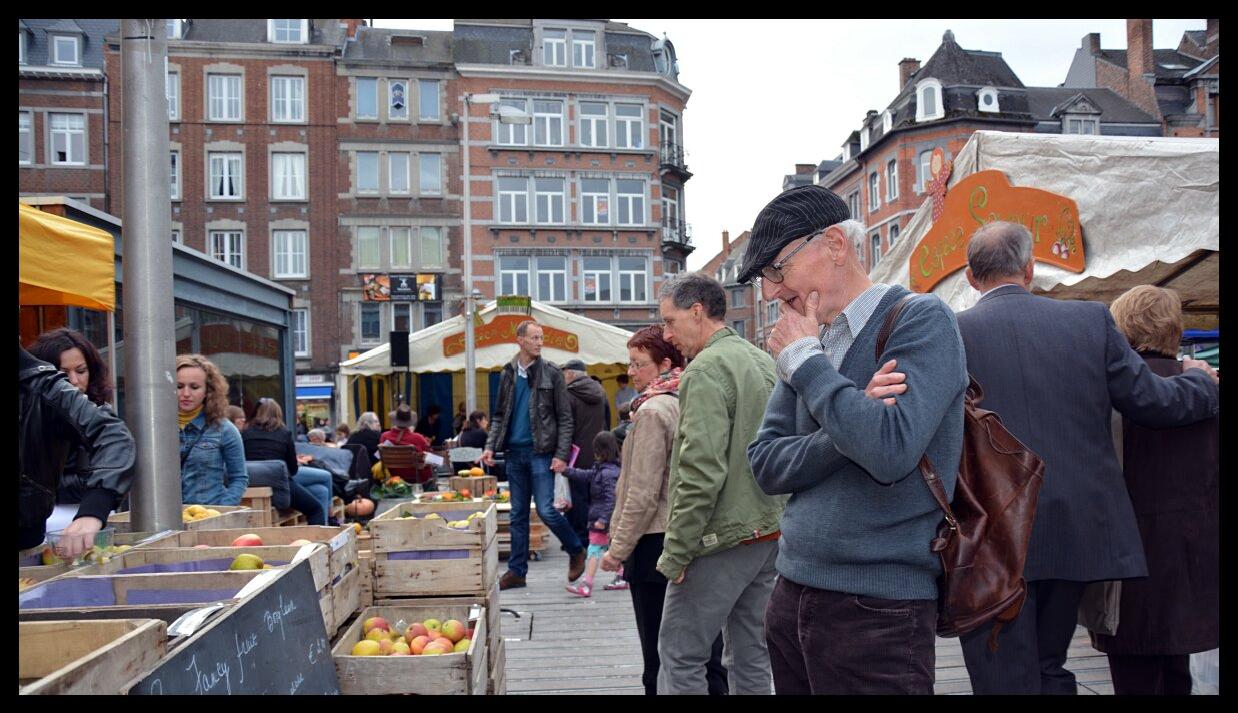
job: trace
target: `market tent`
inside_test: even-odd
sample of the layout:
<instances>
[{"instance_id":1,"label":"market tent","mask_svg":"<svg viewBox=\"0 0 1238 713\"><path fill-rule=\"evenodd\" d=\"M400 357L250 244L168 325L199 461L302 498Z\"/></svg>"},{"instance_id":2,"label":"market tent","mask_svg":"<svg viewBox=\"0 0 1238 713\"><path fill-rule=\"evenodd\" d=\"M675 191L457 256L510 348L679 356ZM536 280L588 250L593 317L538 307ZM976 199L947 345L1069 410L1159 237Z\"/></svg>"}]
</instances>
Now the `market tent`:
<instances>
[{"instance_id":1,"label":"market tent","mask_svg":"<svg viewBox=\"0 0 1238 713\"><path fill-rule=\"evenodd\" d=\"M75 306L111 312L115 307L115 256L113 236L105 231L19 203L19 302L23 305Z\"/></svg>"},{"instance_id":2,"label":"market tent","mask_svg":"<svg viewBox=\"0 0 1238 713\"><path fill-rule=\"evenodd\" d=\"M1086 263L1083 273L1074 273L1045 263L1036 264L1033 289L1057 298L1111 301L1134 285L1153 284L1178 290L1183 300L1184 311L1214 321L1219 309L1219 142L1214 139L1037 134L977 131L955 157L950 187L979 170L1000 170L1014 186L1036 187L1075 200L1079 210ZM917 243L931 227L932 200L926 199L896 243L869 274L874 281L909 285L909 262ZM932 291L956 311L970 307L979 299L961 270L943 279Z\"/></svg>"}]
</instances>

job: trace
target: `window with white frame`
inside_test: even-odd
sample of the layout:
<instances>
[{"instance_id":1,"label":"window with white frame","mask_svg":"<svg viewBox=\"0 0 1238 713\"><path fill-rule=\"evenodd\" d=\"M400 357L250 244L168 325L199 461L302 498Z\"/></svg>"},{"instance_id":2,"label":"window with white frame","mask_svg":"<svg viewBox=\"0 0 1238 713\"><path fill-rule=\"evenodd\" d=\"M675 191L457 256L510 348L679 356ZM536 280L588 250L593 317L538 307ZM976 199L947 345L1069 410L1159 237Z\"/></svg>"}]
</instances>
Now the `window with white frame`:
<instances>
[{"instance_id":1,"label":"window with white frame","mask_svg":"<svg viewBox=\"0 0 1238 713\"><path fill-rule=\"evenodd\" d=\"M772 325L777 322L780 317L780 308L781 300L775 300L766 304L766 321L767 325Z\"/></svg>"},{"instance_id":2,"label":"window with white frame","mask_svg":"<svg viewBox=\"0 0 1238 713\"><path fill-rule=\"evenodd\" d=\"M274 200L306 200L306 153L272 153L272 195Z\"/></svg>"},{"instance_id":3,"label":"window with white frame","mask_svg":"<svg viewBox=\"0 0 1238 713\"><path fill-rule=\"evenodd\" d=\"M731 327L738 335L742 336L746 336L746 329L745 320L736 320L731 322Z\"/></svg>"},{"instance_id":4,"label":"window with white frame","mask_svg":"<svg viewBox=\"0 0 1238 713\"><path fill-rule=\"evenodd\" d=\"M944 109L942 99L942 85L937 79L927 78L918 83L916 87L917 99L916 122L944 118Z\"/></svg>"},{"instance_id":5,"label":"window with white frame","mask_svg":"<svg viewBox=\"0 0 1238 713\"><path fill-rule=\"evenodd\" d=\"M242 85L242 77L238 75L208 74L208 119L212 121L242 121L241 101Z\"/></svg>"},{"instance_id":6,"label":"window with white frame","mask_svg":"<svg viewBox=\"0 0 1238 713\"><path fill-rule=\"evenodd\" d=\"M609 179L581 179L581 209L580 222L585 224L600 225L609 224Z\"/></svg>"},{"instance_id":7,"label":"window with white frame","mask_svg":"<svg viewBox=\"0 0 1238 713\"><path fill-rule=\"evenodd\" d=\"M391 120L407 120L409 116L407 97L407 85L405 81L389 80L388 83L389 103L388 108L388 118Z\"/></svg>"},{"instance_id":8,"label":"window with white frame","mask_svg":"<svg viewBox=\"0 0 1238 713\"><path fill-rule=\"evenodd\" d=\"M870 269L878 263L881 258L881 246L880 231L871 234L870 238L871 242L871 264Z\"/></svg>"},{"instance_id":9,"label":"window with white frame","mask_svg":"<svg viewBox=\"0 0 1238 713\"><path fill-rule=\"evenodd\" d=\"M357 264L358 269L376 269L381 265L380 246L380 228L376 226L360 226L355 229Z\"/></svg>"},{"instance_id":10,"label":"window with white frame","mask_svg":"<svg viewBox=\"0 0 1238 713\"><path fill-rule=\"evenodd\" d=\"M879 189L880 177L878 173L874 172L869 175L869 212L877 211L881 204Z\"/></svg>"},{"instance_id":11,"label":"window with white frame","mask_svg":"<svg viewBox=\"0 0 1238 713\"><path fill-rule=\"evenodd\" d=\"M624 104L615 104L616 148L631 148L636 149L643 148L643 140L644 128L642 114L643 110L640 105Z\"/></svg>"},{"instance_id":12,"label":"window with white frame","mask_svg":"<svg viewBox=\"0 0 1238 713\"><path fill-rule=\"evenodd\" d=\"M582 287L582 300L586 302L601 302L605 303L613 301L612 282L612 261L610 257L588 256L583 258L582 271L583 282Z\"/></svg>"},{"instance_id":13,"label":"window with white frame","mask_svg":"<svg viewBox=\"0 0 1238 713\"><path fill-rule=\"evenodd\" d=\"M182 231L178 229L173 229L171 232L172 242L175 244L183 244L182 235Z\"/></svg>"},{"instance_id":14,"label":"window with white frame","mask_svg":"<svg viewBox=\"0 0 1238 713\"><path fill-rule=\"evenodd\" d=\"M618 216L617 223L621 225L645 225L645 186L644 181L631 179L616 179L616 185Z\"/></svg>"},{"instance_id":15,"label":"window with white frame","mask_svg":"<svg viewBox=\"0 0 1238 713\"><path fill-rule=\"evenodd\" d=\"M536 177L534 181L535 213L535 222L539 224L563 224L565 219L565 180L561 178L548 178Z\"/></svg>"},{"instance_id":16,"label":"window with white frame","mask_svg":"<svg viewBox=\"0 0 1238 713\"><path fill-rule=\"evenodd\" d=\"M542 145L559 146L563 145L563 102L555 100L534 100L533 105L534 141L535 145Z\"/></svg>"},{"instance_id":17,"label":"window with white frame","mask_svg":"<svg viewBox=\"0 0 1238 713\"><path fill-rule=\"evenodd\" d=\"M523 124L505 124L496 120L496 129L497 143L504 145L517 145L522 146L527 145L528 140L527 125ZM528 109L528 103L526 99L503 98L500 102L501 106L511 107L527 113Z\"/></svg>"},{"instance_id":18,"label":"window with white frame","mask_svg":"<svg viewBox=\"0 0 1238 713\"><path fill-rule=\"evenodd\" d=\"M578 136L578 141L581 146L598 148L607 146L608 104L600 102L581 102Z\"/></svg>"},{"instance_id":19,"label":"window with white frame","mask_svg":"<svg viewBox=\"0 0 1238 713\"><path fill-rule=\"evenodd\" d=\"M423 328L438 324L443 321L443 304L440 300L433 302L422 302Z\"/></svg>"},{"instance_id":20,"label":"window with white frame","mask_svg":"<svg viewBox=\"0 0 1238 713\"><path fill-rule=\"evenodd\" d=\"M862 152L868 149L869 143L869 127L865 126L860 131L860 151Z\"/></svg>"},{"instance_id":21,"label":"window with white frame","mask_svg":"<svg viewBox=\"0 0 1238 713\"><path fill-rule=\"evenodd\" d=\"M439 85L439 81L420 79L418 83L419 98L418 107L419 120L426 121L438 121L441 115Z\"/></svg>"},{"instance_id":22,"label":"window with white frame","mask_svg":"<svg viewBox=\"0 0 1238 713\"><path fill-rule=\"evenodd\" d=\"M393 194L410 194L410 154L406 152L390 152L388 156L389 178L389 192Z\"/></svg>"},{"instance_id":23,"label":"window with white frame","mask_svg":"<svg viewBox=\"0 0 1238 713\"><path fill-rule=\"evenodd\" d=\"M523 224L528 222L528 179L523 177L498 177L499 222Z\"/></svg>"},{"instance_id":24,"label":"window with white frame","mask_svg":"<svg viewBox=\"0 0 1238 713\"><path fill-rule=\"evenodd\" d=\"M641 257L618 257L619 302L647 302L647 275L648 271L646 258Z\"/></svg>"},{"instance_id":25,"label":"window with white frame","mask_svg":"<svg viewBox=\"0 0 1238 713\"><path fill-rule=\"evenodd\" d=\"M305 121L305 78L297 76L272 76L271 84L272 121L280 123L299 123Z\"/></svg>"},{"instance_id":26,"label":"window with white frame","mask_svg":"<svg viewBox=\"0 0 1238 713\"><path fill-rule=\"evenodd\" d=\"M388 228L390 246L391 268L412 268L412 228L404 226L393 226Z\"/></svg>"},{"instance_id":27,"label":"window with white frame","mask_svg":"<svg viewBox=\"0 0 1238 713\"><path fill-rule=\"evenodd\" d=\"M573 30L572 34L573 66L580 68L596 68L596 33Z\"/></svg>"},{"instance_id":28,"label":"window with white frame","mask_svg":"<svg viewBox=\"0 0 1238 713\"><path fill-rule=\"evenodd\" d=\"M209 198L219 200L243 200L243 154L235 152L208 152L209 178Z\"/></svg>"},{"instance_id":29,"label":"window with white frame","mask_svg":"<svg viewBox=\"0 0 1238 713\"><path fill-rule=\"evenodd\" d=\"M529 277L530 258L521 256L502 256L498 257L499 265L499 279L500 295L520 295L531 296Z\"/></svg>"},{"instance_id":30,"label":"window with white frame","mask_svg":"<svg viewBox=\"0 0 1238 713\"><path fill-rule=\"evenodd\" d=\"M209 232L209 247L213 258L237 268L244 269L244 247L243 232L238 230L220 230Z\"/></svg>"},{"instance_id":31,"label":"window with white frame","mask_svg":"<svg viewBox=\"0 0 1238 713\"><path fill-rule=\"evenodd\" d=\"M849 213L852 218L858 219L861 214L860 192L857 188L857 190L848 195L847 203L848 202Z\"/></svg>"},{"instance_id":32,"label":"window with white frame","mask_svg":"<svg viewBox=\"0 0 1238 713\"><path fill-rule=\"evenodd\" d=\"M567 300L567 261L566 257L556 256L540 256L535 258L537 293L533 298L546 302L562 302Z\"/></svg>"},{"instance_id":33,"label":"window with white frame","mask_svg":"<svg viewBox=\"0 0 1238 713\"><path fill-rule=\"evenodd\" d=\"M362 302L359 306L359 336L361 344L374 344L380 342L382 338L381 325L381 305L376 302Z\"/></svg>"},{"instance_id":34,"label":"window with white frame","mask_svg":"<svg viewBox=\"0 0 1238 713\"><path fill-rule=\"evenodd\" d=\"M892 114L887 110L882 113L882 129L883 135L889 133L892 128Z\"/></svg>"},{"instance_id":35,"label":"window with white frame","mask_svg":"<svg viewBox=\"0 0 1238 713\"><path fill-rule=\"evenodd\" d=\"M270 41L274 43L303 44L308 41L308 34L307 19L270 19L269 24L269 31Z\"/></svg>"},{"instance_id":36,"label":"window with white frame","mask_svg":"<svg viewBox=\"0 0 1238 713\"><path fill-rule=\"evenodd\" d=\"M80 66L81 62L80 49L81 37L73 35L52 35L52 65L67 65Z\"/></svg>"},{"instance_id":37,"label":"window with white frame","mask_svg":"<svg viewBox=\"0 0 1238 713\"><path fill-rule=\"evenodd\" d=\"M378 80L374 78L357 77L355 81L357 103L356 108L356 119L378 119L377 98L377 92Z\"/></svg>"},{"instance_id":38,"label":"window with white frame","mask_svg":"<svg viewBox=\"0 0 1238 713\"><path fill-rule=\"evenodd\" d=\"M72 114L50 113L49 118L51 137L51 164L56 165L85 165L87 161L85 137L85 114Z\"/></svg>"},{"instance_id":39,"label":"window with white frame","mask_svg":"<svg viewBox=\"0 0 1238 713\"><path fill-rule=\"evenodd\" d=\"M25 30L19 30L19 64L27 64L27 59L26 55L27 49L27 39Z\"/></svg>"},{"instance_id":40,"label":"window with white frame","mask_svg":"<svg viewBox=\"0 0 1238 713\"><path fill-rule=\"evenodd\" d=\"M181 39L182 31L182 19L165 19L165 31L167 39Z\"/></svg>"},{"instance_id":41,"label":"window with white frame","mask_svg":"<svg viewBox=\"0 0 1238 713\"><path fill-rule=\"evenodd\" d=\"M1000 111L997 90L993 87L983 87L977 93L977 102L978 110L982 112L992 113L996 113Z\"/></svg>"},{"instance_id":42,"label":"window with white frame","mask_svg":"<svg viewBox=\"0 0 1238 713\"><path fill-rule=\"evenodd\" d=\"M865 270L869 269L865 255L864 244L864 240L863 236L859 236L854 240L853 245L858 260Z\"/></svg>"},{"instance_id":43,"label":"window with white frame","mask_svg":"<svg viewBox=\"0 0 1238 713\"><path fill-rule=\"evenodd\" d=\"M889 228L888 245L892 247L899 236L900 230L898 223L892 223Z\"/></svg>"},{"instance_id":44,"label":"window with white frame","mask_svg":"<svg viewBox=\"0 0 1238 713\"><path fill-rule=\"evenodd\" d=\"M170 171L169 175L170 183L170 190L169 194L171 200L179 200L181 197L181 170L180 153L177 149L170 152Z\"/></svg>"},{"instance_id":45,"label":"window with white frame","mask_svg":"<svg viewBox=\"0 0 1238 713\"><path fill-rule=\"evenodd\" d=\"M932 181L931 168L931 164L932 150L926 150L919 153L918 166L918 189L921 194L927 191L929 183Z\"/></svg>"},{"instance_id":46,"label":"window with white frame","mask_svg":"<svg viewBox=\"0 0 1238 713\"><path fill-rule=\"evenodd\" d=\"M392 302L390 304L392 315L392 331L406 331L410 332L415 331L413 327L415 323L414 318L413 302Z\"/></svg>"},{"instance_id":47,"label":"window with white frame","mask_svg":"<svg viewBox=\"0 0 1238 713\"><path fill-rule=\"evenodd\" d=\"M745 293L744 289L734 289L730 291L731 297L731 307L738 308L743 307L745 303L744 294Z\"/></svg>"},{"instance_id":48,"label":"window with white frame","mask_svg":"<svg viewBox=\"0 0 1238 713\"><path fill-rule=\"evenodd\" d=\"M898 183L897 160L892 158L887 164L886 171L887 197L887 201L892 202L898 198Z\"/></svg>"},{"instance_id":49,"label":"window with white frame","mask_svg":"<svg viewBox=\"0 0 1238 713\"><path fill-rule=\"evenodd\" d=\"M274 253L274 264L273 277L277 279L302 279L308 277L308 239L306 230L274 230L272 234Z\"/></svg>"},{"instance_id":50,"label":"window with white frame","mask_svg":"<svg viewBox=\"0 0 1238 713\"><path fill-rule=\"evenodd\" d=\"M424 195L440 195L442 191L442 168L441 155L436 153L421 153L419 157L420 175L419 194Z\"/></svg>"},{"instance_id":51,"label":"window with white frame","mask_svg":"<svg viewBox=\"0 0 1238 713\"><path fill-rule=\"evenodd\" d=\"M677 230L680 212L679 205L679 193L677 189L667 185L663 185L662 190L662 206L663 224L672 234Z\"/></svg>"},{"instance_id":52,"label":"window with white frame","mask_svg":"<svg viewBox=\"0 0 1238 713\"><path fill-rule=\"evenodd\" d=\"M425 226L419 229L420 255L420 267L444 267L446 261L443 240L443 227Z\"/></svg>"},{"instance_id":53,"label":"window with white frame","mask_svg":"<svg viewBox=\"0 0 1238 713\"><path fill-rule=\"evenodd\" d=\"M660 114L660 139L665 148L664 158L672 159L678 157L674 155L678 145L678 117L663 110Z\"/></svg>"},{"instance_id":54,"label":"window with white frame","mask_svg":"<svg viewBox=\"0 0 1238 713\"><path fill-rule=\"evenodd\" d=\"M566 44L567 32L563 29L545 29L543 33L543 64L550 66L566 66Z\"/></svg>"},{"instance_id":55,"label":"window with white frame","mask_svg":"<svg viewBox=\"0 0 1238 713\"><path fill-rule=\"evenodd\" d=\"M356 193L377 193L379 189L379 157L377 152L356 152L357 174Z\"/></svg>"},{"instance_id":56,"label":"window with white frame","mask_svg":"<svg viewBox=\"0 0 1238 713\"><path fill-rule=\"evenodd\" d=\"M32 113L28 111L19 111L19 164L28 165L33 163L33 142Z\"/></svg>"},{"instance_id":57,"label":"window with white frame","mask_svg":"<svg viewBox=\"0 0 1238 713\"><path fill-rule=\"evenodd\" d=\"M179 72L169 71L166 75L166 94L168 103L169 115L169 121L179 121L180 97L180 76Z\"/></svg>"},{"instance_id":58,"label":"window with white frame","mask_svg":"<svg viewBox=\"0 0 1238 713\"><path fill-rule=\"evenodd\" d=\"M1076 116L1071 116L1064 119L1063 124L1065 134L1087 134L1094 135L1099 134L1099 121L1095 118Z\"/></svg>"},{"instance_id":59,"label":"window with white frame","mask_svg":"<svg viewBox=\"0 0 1238 713\"><path fill-rule=\"evenodd\" d=\"M292 327L291 331L294 355L297 356L309 356L310 352L309 347L309 310L305 308L294 308L292 311Z\"/></svg>"}]
</instances>

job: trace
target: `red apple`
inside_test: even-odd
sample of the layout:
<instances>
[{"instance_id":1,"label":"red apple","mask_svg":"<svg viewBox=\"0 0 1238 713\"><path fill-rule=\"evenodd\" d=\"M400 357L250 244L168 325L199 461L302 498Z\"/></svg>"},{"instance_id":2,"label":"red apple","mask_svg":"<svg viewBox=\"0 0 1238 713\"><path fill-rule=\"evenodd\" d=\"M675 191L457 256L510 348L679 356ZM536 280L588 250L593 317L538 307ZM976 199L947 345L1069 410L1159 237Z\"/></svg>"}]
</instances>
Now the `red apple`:
<instances>
[{"instance_id":1,"label":"red apple","mask_svg":"<svg viewBox=\"0 0 1238 713\"><path fill-rule=\"evenodd\" d=\"M193 549L209 549L211 545L203 544L200 544L193 546Z\"/></svg>"},{"instance_id":2,"label":"red apple","mask_svg":"<svg viewBox=\"0 0 1238 713\"><path fill-rule=\"evenodd\" d=\"M233 541L231 546L236 547L244 547L263 546L263 541L257 534L248 533L237 538Z\"/></svg>"},{"instance_id":3,"label":"red apple","mask_svg":"<svg viewBox=\"0 0 1238 713\"><path fill-rule=\"evenodd\" d=\"M363 624L363 633L367 634L372 630L378 628L389 632L391 627L383 617L370 617Z\"/></svg>"},{"instance_id":4,"label":"red apple","mask_svg":"<svg viewBox=\"0 0 1238 713\"><path fill-rule=\"evenodd\" d=\"M442 634L454 644L465 638L466 628L462 622L454 619L450 619L442 623Z\"/></svg>"},{"instance_id":5,"label":"red apple","mask_svg":"<svg viewBox=\"0 0 1238 713\"><path fill-rule=\"evenodd\" d=\"M421 655L424 649L430 642L429 636L421 635L409 640L409 647L412 654L417 655Z\"/></svg>"},{"instance_id":6,"label":"red apple","mask_svg":"<svg viewBox=\"0 0 1238 713\"><path fill-rule=\"evenodd\" d=\"M428 636L429 631L422 623L414 623L409 625L405 634L406 638L410 639L417 636Z\"/></svg>"}]
</instances>

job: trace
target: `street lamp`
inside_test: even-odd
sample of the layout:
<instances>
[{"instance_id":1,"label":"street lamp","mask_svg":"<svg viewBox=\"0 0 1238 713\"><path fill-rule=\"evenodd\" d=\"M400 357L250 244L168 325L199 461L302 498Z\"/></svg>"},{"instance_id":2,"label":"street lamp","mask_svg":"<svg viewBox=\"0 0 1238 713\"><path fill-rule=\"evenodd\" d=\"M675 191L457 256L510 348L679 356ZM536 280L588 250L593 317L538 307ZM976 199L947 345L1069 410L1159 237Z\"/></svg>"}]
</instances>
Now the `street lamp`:
<instances>
[{"instance_id":1,"label":"street lamp","mask_svg":"<svg viewBox=\"0 0 1238 713\"><path fill-rule=\"evenodd\" d=\"M459 98L463 102L464 116L462 135L464 200L463 222L464 240L463 259L464 263L465 321L465 353L466 359L465 372L466 406L468 414L476 409L475 336L474 315L476 296L481 293L473 287L472 266L471 183L471 165L469 127L469 109L471 104L491 105L489 115L504 124L532 124L532 118L529 114L513 107L503 106L493 107L501 100L498 94L478 94L466 93Z\"/></svg>"}]
</instances>

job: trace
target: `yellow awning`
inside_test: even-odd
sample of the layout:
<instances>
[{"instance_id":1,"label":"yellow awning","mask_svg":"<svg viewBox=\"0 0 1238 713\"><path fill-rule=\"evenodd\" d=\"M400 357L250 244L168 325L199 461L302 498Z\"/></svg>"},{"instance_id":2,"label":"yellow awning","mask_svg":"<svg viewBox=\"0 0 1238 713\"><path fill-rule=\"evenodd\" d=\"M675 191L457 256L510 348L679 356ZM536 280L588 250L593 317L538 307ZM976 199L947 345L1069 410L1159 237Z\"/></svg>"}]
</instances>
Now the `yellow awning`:
<instances>
[{"instance_id":1,"label":"yellow awning","mask_svg":"<svg viewBox=\"0 0 1238 713\"><path fill-rule=\"evenodd\" d=\"M114 239L108 232L19 203L19 299L21 305L44 305L77 306L96 310L113 311L115 307Z\"/></svg>"}]
</instances>

